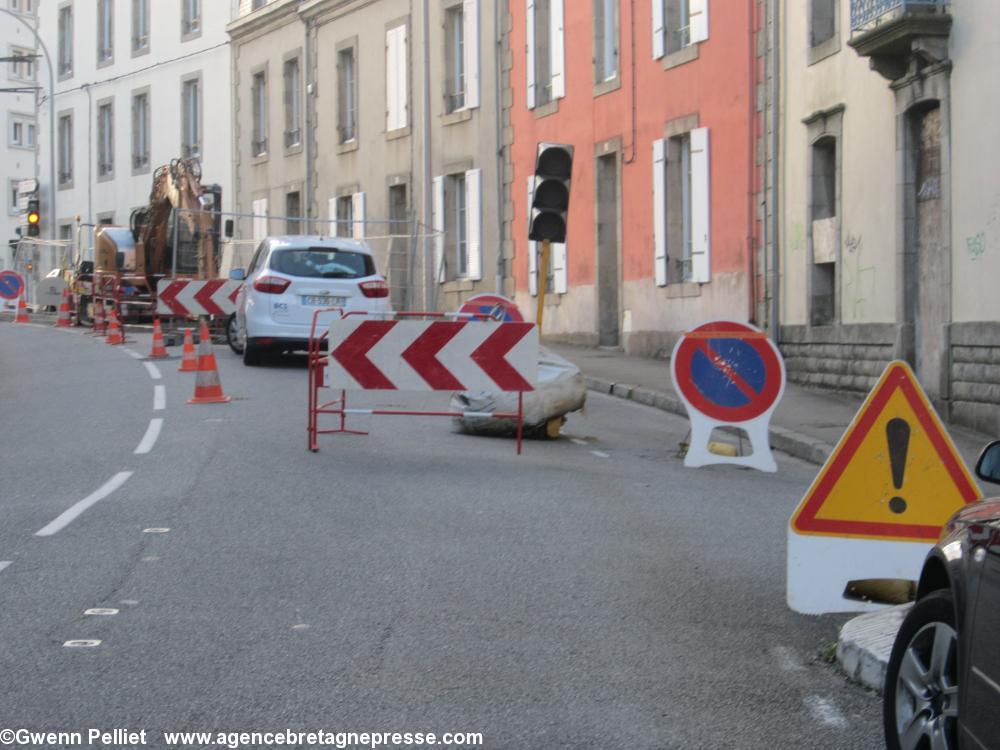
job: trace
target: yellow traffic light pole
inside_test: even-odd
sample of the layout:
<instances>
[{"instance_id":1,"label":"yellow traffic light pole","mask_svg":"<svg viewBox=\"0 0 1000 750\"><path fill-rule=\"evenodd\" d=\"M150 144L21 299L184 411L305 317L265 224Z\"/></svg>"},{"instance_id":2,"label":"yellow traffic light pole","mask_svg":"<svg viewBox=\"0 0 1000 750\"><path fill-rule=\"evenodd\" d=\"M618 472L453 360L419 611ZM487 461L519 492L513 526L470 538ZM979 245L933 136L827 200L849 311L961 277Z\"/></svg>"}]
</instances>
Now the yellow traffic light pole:
<instances>
[{"instance_id":1,"label":"yellow traffic light pole","mask_svg":"<svg viewBox=\"0 0 1000 750\"><path fill-rule=\"evenodd\" d=\"M538 288L537 301L536 324L539 335L541 337L546 292L547 288L550 251L550 240L544 240L541 244L540 258L538 258L537 267L537 282Z\"/></svg>"}]
</instances>

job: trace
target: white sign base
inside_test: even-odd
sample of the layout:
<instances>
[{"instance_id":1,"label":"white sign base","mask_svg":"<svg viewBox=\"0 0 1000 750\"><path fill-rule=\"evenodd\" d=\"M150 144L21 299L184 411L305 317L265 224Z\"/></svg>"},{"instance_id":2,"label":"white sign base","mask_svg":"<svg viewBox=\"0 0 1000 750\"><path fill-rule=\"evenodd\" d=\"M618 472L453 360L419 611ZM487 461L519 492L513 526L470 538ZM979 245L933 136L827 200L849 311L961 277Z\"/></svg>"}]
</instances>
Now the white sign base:
<instances>
[{"instance_id":1,"label":"white sign base","mask_svg":"<svg viewBox=\"0 0 1000 750\"><path fill-rule=\"evenodd\" d=\"M933 545L929 542L900 542L798 534L788 527L787 568L787 602L791 609L802 614L819 614L876 611L893 605L862 601L844 597L844 593L850 581L880 579L918 580L925 558Z\"/></svg>"},{"instance_id":2,"label":"white sign base","mask_svg":"<svg viewBox=\"0 0 1000 750\"><path fill-rule=\"evenodd\" d=\"M688 407L691 430L689 446L684 459L684 466L695 468L713 464L728 464L746 466L766 472L777 472L777 465L769 446L769 422L770 412L762 418L736 425L713 420ZM718 427L732 426L745 432L753 452L748 455L732 457L719 455L709 452L709 445L713 430Z\"/></svg>"}]
</instances>

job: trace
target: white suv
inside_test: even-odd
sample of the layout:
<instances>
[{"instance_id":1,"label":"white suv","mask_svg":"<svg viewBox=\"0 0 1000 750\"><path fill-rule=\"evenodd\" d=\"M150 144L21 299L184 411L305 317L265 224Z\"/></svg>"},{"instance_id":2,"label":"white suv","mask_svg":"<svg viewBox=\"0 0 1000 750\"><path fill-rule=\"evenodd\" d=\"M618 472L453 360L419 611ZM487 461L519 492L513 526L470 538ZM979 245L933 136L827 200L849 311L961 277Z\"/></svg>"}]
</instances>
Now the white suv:
<instances>
[{"instance_id":1,"label":"white suv","mask_svg":"<svg viewBox=\"0 0 1000 750\"><path fill-rule=\"evenodd\" d=\"M257 249L247 269L232 269L230 279L244 282L237 296L234 329L237 345L241 345L245 365L258 365L265 350L290 351L307 349L314 313L317 309L333 307L374 312L390 312L389 288L385 278L377 273L371 250L365 243L349 239L314 236L284 236L266 238ZM333 317L336 313L321 315L318 330Z\"/></svg>"}]
</instances>

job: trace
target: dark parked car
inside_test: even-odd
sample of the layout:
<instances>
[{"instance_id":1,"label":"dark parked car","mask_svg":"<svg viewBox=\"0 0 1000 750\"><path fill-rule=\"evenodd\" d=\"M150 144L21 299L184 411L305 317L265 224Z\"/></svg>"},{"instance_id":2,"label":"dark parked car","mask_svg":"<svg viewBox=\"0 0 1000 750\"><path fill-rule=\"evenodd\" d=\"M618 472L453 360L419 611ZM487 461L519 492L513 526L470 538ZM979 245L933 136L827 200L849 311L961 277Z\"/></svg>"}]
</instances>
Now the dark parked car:
<instances>
[{"instance_id":1,"label":"dark parked car","mask_svg":"<svg viewBox=\"0 0 1000 750\"><path fill-rule=\"evenodd\" d=\"M887 745L891 750L1000 750L1000 498L970 504L952 517L924 564L917 591L917 599L900 628L888 664L883 703L884 723ZM982 480L1000 484L1000 440L985 447L975 471Z\"/></svg>"}]
</instances>

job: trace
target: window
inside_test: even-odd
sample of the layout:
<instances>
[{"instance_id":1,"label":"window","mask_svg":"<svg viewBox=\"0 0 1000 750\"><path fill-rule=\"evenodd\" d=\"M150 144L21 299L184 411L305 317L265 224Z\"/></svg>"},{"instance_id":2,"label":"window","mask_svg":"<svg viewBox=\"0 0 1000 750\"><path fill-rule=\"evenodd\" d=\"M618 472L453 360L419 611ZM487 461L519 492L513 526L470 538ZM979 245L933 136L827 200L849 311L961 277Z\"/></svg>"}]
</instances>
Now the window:
<instances>
[{"instance_id":1,"label":"window","mask_svg":"<svg viewBox=\"0 0 1000 750\"><path fill-rule=\"evenodd\" d=\"M144 92L134 95L132 101L132 170L142 170L149 165L149 133L150 123L149 94Z\"/></svg>"},{"instance_id":2,"label":"window","mask_svg":"<svg viewBox=\"0 0 1000 750\"><path fill-rule=\"evenodd\" d=\"M200 32L201 26L201 0L182 0L182 36L187 36L196 35Z\"/></svg>"},{"instance_id":3,"label":"window","mask_svg":"<svg viewBox=\"0 0 1000 750\"><path fill-rule=\"evenodd\" d=\"M97 114L98 122L98 177L110 177L114 174L113 127L113 105L109 102L99 105Z\"/></svg>"},{"instance_id":4,"label":"window","mask_svg":"<svg viewBox=\"0 0 1000 750\"><path fill-rule=\"evenodd\" d=\"M482 170L474 169L468 171L435 178L433 182L432 206L434 218L435 240L435 265L438 281L458 278L477 280L482 279L481 234L482 228L481 223L482 209L481 204Z\"/></svg>"},{"instance_id":5,"label":"window","mask_svg":"<svg viewBox=\"0 0 1000 750\"><path fill-rule=\"evenodd\" d=\"M463 5L458 5L447 9L445 22L446 44L446 59L445 112L450 113L465 107L465 71L464 22Z\"/></svg>"},{"instance_id":6,"label":"window","mask_svg":"<svg viewBox=\"0 0 1000 750\"><path fill-rule=\"evenodd\" d=\"M564 96L563 11L563 0L528 0L527 39L528 107L532 108L544 105Z\"/></svg>"},{"instance_id":7,"label":"window","mask_svg":"<svg viewBox=\"0 0 1000 750\"><path fill-rule=\"evenodd\" d=\"M252 0L251 10L256 10L262 7L267 4L268 0Z\"/></svg>"},{"instance_id":8,"label":"window","mask_svg":"<svg viewBox=\"0 0 1000 750\"><path fill-rule=\"evenodd\" d=\"M182 85L182 152L185 157L198 157L201 153L201 111L200 78L193 78L184 81Z\"/></svg>"},{"instance_id":9,"label":"window","mask_svg":"<svg viewBox=\"0 0 1000 750\"><path fill-rule=\"evenodd\" d=\"M113 61L114 52L113 47L113 0L98 0L98 29L97 58L99 64L107 64Z\"/></svg>"},{"instance_id":10,"label":"window","mask_svg":"<svg viewBox=\"0 0 1000 750\"><path fill-rule=\"evenodd\" d=\"M595 83L599 84L616 79L618 75L618 61L619 57L618 34L619 17L618 0L593 0L594 8L594 69Z\"/></svg>"},{"instance_id":11,"label":"window","mask_svg":"<svg viewBox=\"0 0 1000 750\"><path fill-rule=\"evenodd\" d=\"M60 76L67 76L72 74L73 68L73 7L68 5L59 8L58 17L58 72Z\"/></svg>"},{"instance_id":12,"label":"window","mask_svg":"<svg viewBox=\"0 0 1000 750\"><path fill-rule=\"evenodd\" d=\"M351 237L353 234L353 224L354 220L353 211L353 199L351 195L336 197L336 228L335 235L339 237Z\"/></svg>"},{"instance_id":13,"label":"window","mask_svg":"<svg viewBox=\"0 0 1000 750\"><path fill-rule=\"evenodd\" d=\"M390 29L386 33L386 108L387 118L386 127L388 133L407 127L408 122L408 77L407 26L401 25Z\"/></svg>"},{"instance_id":14,"label":"window","mask_svg":"<svg viewBox=\"0 0 1000 750\"><path fill-rule=\"evenodd\" d=\"M34 118L22 115L11 115L10 120L10 129L8 142L11 147L27 149L33 149L36 144L36 123Z\"/></svg>"},{"instance_id":15,"label":"window","mask_svg":"<svg viewBox=\"0 0 1000 750\"><path fill-rule=\"evenodd\" d=\"M253 75L251 88L253 124L252 141L252 154L257 157L267 153L267 89L266 72L262 71Z\"/></svg>"},{"instance_id":16,"label":"window","mask_svg":"<svg viewBox=\"0 0 1000 750\"><path fill-rule=\"evenodd\" d=\"M355 51L353 46L339 51L338 56L338 118L339 140L341 144L347 143L355 139L357 135L357 115L356 66Z\"/></svg>"},{"instance_id":17,"label":"window","mask_svg":"<svg viewBox=\"0 0 1000 750\"><path fill-rule=\"evenodd\" d=\"M285 61L283 67L285 120L284 143L286 149L301 144L301 83L299 58L295 57Z\"/></svg>"},{"instance_id":18,"label":"window","mask_svg":"<svg viewBox=\"0 0 1000 750\"><path fill-rule=\"evenodd\" d=\"M694 282L704 283L710 280L709 246L709 185L708 132L705 127L653 142L653 176L654 261L656 282L660 287L671 283Z\"/></svg>"},{"instance_id":19,"label":"window","mask_svg":"<svg viewBox=\"0 0 1000 750\"><path fill-rule=\"evenodd\" d=\"M149 49L149 0L132 0L132 53L146 51Z\"/></svg>"},{"instance_id":20,"label":"window","mask_svg":"<svg viewBox=\"0 0 1000 750\"><path fill-rule=\"evenodd\" d=\"M15 12L23 14L33 14L33 0L10 0L10 9Z\"/></svg>"},{"instance_id":21,"label":"window","mask_svg":"<svg viewBox=\"0 0 1000 750\"><path fill-rule=\"evenodd\" d=\"M837 197L837 142L835 137L824 137L814 143L811 149L811 213L812 259L811 318L812 325L827 325L833 323L836 317L836 264L839 246L839 233Z\"/></svg>"},{"instance_id":22,"label":"window","mask_svg":"<svg viewBox=\"0 0 1000 750\"><path fill-rule=\"evenodd\" d=\"M58 128L59 134L58 181L60 186L68 186L72 184L73 178L73 125L72 114L64 114L59 116Z\"/></svg>"},{"instance_id":23,"label":"window","mask_svg":"<svg viewBox=\"0 0 1000 750\"><path fill-rule=\"evenodd\" d=\"M29 49L16 47L10 47L10 57L19 59L10 61L10 71L9 75L11 79L16 80L31 82L35 80L35 52Z\"/></svg>"},{"instance_id":24,"label":"window","mask_svg":"<svg viewBox=\"0 0 1000 750\"><path fill-rule=\"evenodd\" d=\"M653 57L658 58L683 50L692 45L707 40L709 35L708 8L708 0L652 0L653 28Z\"/></svg>"},{"instance_id":25,"label":"window","mask_svg":"<svg viewBox=\"0 0 1000 750\"><path fill-rule=\"evenodd\" d=\"M810 47L816 47L833 38L836 33L837 0L809 0L809 19Z\"/></svg>"},{"instance_id":26,"label":"window","mask_svg":"<svg viewBox=\"0 0 1000 750\"><path fill-rule=\"evenodd\" d=\"M297 190L286 194L286 208L285 212L286 218L286 234L302 234L300 217L301 215L301 203L300 194Z\"/></svg>"},{"instance_id":27,"label":"window","mask_svg":"<svg viewBox=\"0 0 1000 750\"><path fill-rule=\"evenodd\" d=\"M9 179L8 205L7 210L8 215L17 215L20 211L18 197L18 185L21 180L19 178Z\"/></svg>"}]
</instances>

